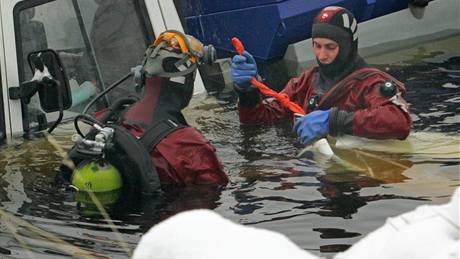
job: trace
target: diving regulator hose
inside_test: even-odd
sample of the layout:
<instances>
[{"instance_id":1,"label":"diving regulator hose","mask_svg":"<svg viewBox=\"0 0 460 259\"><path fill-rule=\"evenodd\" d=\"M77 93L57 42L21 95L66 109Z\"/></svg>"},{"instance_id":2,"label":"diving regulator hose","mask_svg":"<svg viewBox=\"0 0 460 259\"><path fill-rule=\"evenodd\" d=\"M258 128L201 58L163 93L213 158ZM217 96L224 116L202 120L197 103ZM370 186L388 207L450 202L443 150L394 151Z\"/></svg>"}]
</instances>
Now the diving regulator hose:
<instances>
[{"instance_id":1,"label":"diving regulator hose","mask_svg":"<svg viewBox=\"0 0 460 259\"><path fill-rule=\"evenodd\" d=\"M135 71L133 70L132 70L117 81L115 82L107 88L102 91L87 104L82 113L83 114L87 114L88 111L92 105L103 96L120 84L130 77L134 75Z\"/></svg>"}]
</instances>

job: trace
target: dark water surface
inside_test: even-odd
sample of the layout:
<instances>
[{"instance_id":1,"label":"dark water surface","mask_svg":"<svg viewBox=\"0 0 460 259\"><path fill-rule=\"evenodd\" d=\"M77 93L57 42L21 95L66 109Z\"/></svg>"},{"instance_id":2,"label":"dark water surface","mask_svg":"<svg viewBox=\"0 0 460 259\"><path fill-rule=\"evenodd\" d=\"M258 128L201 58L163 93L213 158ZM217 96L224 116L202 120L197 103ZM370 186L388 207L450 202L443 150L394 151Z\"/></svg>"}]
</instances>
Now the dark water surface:
<instances>
[{"instance_id":1,"label":"dark water surface","mask_svg":"<svg viewBox=\"0 0 460 259\"><path fill-rule=\"evenodd\" d=\"M270 126L240 126L237 117L236 104L217 105L213 97L200 101L187 111L193 122L214 145L232 181L224 190L219 191L204 187L189 187L168 192L156 199L127 202L110 210L111 221L93 216L95 208L79 208L73 194L54 182L54 174L61 160L60 154L46 139L16 140L0 148L0 207L2 215L0 226L0 258L63 258L69 255L81 255L77 248L92 252L96 256L111 258L127 258L127 250L133 249L143 233L156 223L181 211L197 208L209 208L236 222L280 232L308 251L328 257L347 248L384 223L386 218L409 211L422 204L439 204L447 201L460 180L458 158L429 157L413 154L375 153L380 159L396 161L393 165L381 165L376 169L366 172L354 172L330 163L318 163L309 156L297 159L300 148L293 145L296 141L289 124ZM446 133L458 139L460 132L459 112L460 94L460 66L459 37L453 37L442 42L454 47L445 51L423 45L402 52L398 59L383 56L369 59L370 63L384 69L405 83L408 90L407 99L413 106L414 131ZM62 148L67 149L71 146L70 137L73 126L67 125L53 136ZM115 234L108 223L114 223L120 235ZM368 158L368 162L375 165L381 162ZM125 247L120 244L119 239L124 241Z\"/></svg>"}]
</instances>

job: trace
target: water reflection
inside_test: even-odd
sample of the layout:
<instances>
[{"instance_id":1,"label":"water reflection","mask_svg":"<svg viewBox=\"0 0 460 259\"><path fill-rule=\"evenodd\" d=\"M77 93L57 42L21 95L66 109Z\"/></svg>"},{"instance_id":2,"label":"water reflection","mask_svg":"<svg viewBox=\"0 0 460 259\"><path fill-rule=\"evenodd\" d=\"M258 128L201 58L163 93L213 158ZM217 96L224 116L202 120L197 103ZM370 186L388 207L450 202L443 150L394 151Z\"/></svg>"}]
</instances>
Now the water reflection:
<instances>
[{"instance_id":1,"label":"water reflection","mask_svg":"<svg viewBox=\"0 0 460 259\"><path fill-rule=\"evenodd\" d=\"M407 101L413 104L410 111L417 116L413 123L414 130L437 131L460 134L459 98L460 78L460 53L447 53L440 51L432 51L422 48L418 48L419 52L411 59L395 65L381 65L380 68L385 68L391 74L405 83L408 90L407 95ZM459 38L458 36L452 40L452 45Z\"/></svg>"}]
</instances>

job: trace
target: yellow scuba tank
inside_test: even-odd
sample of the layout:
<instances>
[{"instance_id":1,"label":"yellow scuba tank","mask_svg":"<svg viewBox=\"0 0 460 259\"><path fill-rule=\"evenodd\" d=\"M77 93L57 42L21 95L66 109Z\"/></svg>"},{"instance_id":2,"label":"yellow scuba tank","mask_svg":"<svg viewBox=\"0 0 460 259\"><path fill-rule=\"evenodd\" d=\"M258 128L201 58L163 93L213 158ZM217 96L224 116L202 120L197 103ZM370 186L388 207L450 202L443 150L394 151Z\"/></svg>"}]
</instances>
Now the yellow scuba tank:
<instances>
[{"instance_id":1,"label":"yellow scuba tank","mask_svg":"<svg viewBox=\"0 0 460 259\"><path fill-rule=\"evenodd\" d=\"M83 164L74 170L71 179L71 183L78 191L76 195L76 201L83 203L92 204L94 203L93 199L89 193L91 191L101 204L106 205L116 203L120 198L123 185L122 176L118 169L112 165L104 161L90 161Z\"/></svg>"},{"instance_id":2,"label":"yellow scuba tank","mask_svg":"<svg viewBox=\"0 0 460 259\"><path fill-rule=\"evenodd\" d=\"M117 168L108 163L104 161L90 161L75 169L71 179L71 184L75 187L80 191L91 191L96 193L100 192L104 192L116 190L122 188L123 184L121 175Z\"/></svg>"}]
</instances>

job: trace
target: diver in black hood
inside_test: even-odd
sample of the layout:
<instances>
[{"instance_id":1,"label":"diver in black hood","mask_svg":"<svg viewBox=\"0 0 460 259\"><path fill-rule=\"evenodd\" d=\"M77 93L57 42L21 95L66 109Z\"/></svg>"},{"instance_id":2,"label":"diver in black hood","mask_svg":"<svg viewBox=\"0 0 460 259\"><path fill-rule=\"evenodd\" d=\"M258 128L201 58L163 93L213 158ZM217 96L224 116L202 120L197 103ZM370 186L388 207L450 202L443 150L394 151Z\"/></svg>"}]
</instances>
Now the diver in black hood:
<instances>
[{"instance_id":1,"label":"diver in black hood","mask_svg":"<svg viewBox=\"0 0 460 259\"><path fill-rule=\"evenodd\" d=\"M294 126L294 130L299 136L302 144L309 144L328 135L335 136L346 134L375 139L404 139L410 134L411 122L408 105L403 98L406 91L404 84L383 71L369 67L358 54L358 39L357 30L358 24L353 14L343 7L329 6L321 10L314 20L312 31L312 48L317 60L318 66L313 68L290 80L282 91L292 101L301 107L306 115L297 120ZM273 123L293 117L291 111L276 100L264 101L258 89L251 85L250 80L257 75L257 65L251 54L245 52L241 55L233 56L232 74L235 84L235 89L239 95L239 112L240 122L248 124Z\"/></svg>"}]
</instances>

